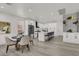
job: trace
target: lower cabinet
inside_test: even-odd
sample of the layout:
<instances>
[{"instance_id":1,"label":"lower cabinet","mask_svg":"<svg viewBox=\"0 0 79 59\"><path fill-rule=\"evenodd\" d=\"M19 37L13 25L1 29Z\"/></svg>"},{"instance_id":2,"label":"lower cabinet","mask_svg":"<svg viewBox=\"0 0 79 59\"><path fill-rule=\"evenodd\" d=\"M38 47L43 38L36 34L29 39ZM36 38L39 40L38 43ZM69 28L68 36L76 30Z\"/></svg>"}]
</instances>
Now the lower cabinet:
<instances>
[{"instance_id":1,"label":"lower cabinet","mask_svg":"<svg viewBox=\"0 0 79 59\"><path fill-rule=\"evenodd\" d=\"M79 44L79 33L63 33L63 42L74 43Z\"/></svg>"},{"instance_id":2,"label":"lower cabinet","mask_svg":"<svg viewBox=\"0 0 79 59\"><path fill-rule=\"evenodd\" d=\"M41 41L45 41L45 36L44 32L39 32L38 36L38 40Z\"/></svg>"}]
</instances>

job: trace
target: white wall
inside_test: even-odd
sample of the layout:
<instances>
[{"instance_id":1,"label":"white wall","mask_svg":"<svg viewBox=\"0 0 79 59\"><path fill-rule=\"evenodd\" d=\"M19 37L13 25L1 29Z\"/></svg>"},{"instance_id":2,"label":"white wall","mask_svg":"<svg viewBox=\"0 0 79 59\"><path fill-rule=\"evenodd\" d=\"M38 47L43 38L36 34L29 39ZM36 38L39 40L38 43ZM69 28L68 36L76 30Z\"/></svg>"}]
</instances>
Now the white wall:
<instances>
[{"instance_id":1,"label":"white wall","mask_svg":"<svg viewBox=\"0 0 79 59\"><path fill-rule=\"evenodd\" d=\"M42 23L37 24L40 26L38 27L45 28L49 28L48 32L49 30L49 32L54 30L55 32L55 36L62 36L63 34L63 16L58 14L57 12L55 17L57 17L53 19L57 20L59 21L47 23L44 24ZM55 26L55 30L54 28Z\"/></svg>"},{"instance_id":2,"label":"white wall","mask_svg":"<svg viewBox=\"0 0 79 59\"><path fill-rule=\"evenodd\" d=\"M27 35L28 35L28 21L23 22L25 23L24 27L25 25L25 30L24 34Z\"/></svg>"}]
</instances>

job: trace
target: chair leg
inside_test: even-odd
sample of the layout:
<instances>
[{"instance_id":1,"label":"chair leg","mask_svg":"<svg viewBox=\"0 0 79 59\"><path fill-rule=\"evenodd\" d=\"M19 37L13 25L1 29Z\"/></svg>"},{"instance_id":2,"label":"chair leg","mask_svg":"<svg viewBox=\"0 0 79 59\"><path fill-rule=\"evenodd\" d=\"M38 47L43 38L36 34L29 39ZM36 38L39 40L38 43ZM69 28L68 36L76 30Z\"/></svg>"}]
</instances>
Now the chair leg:
<instances>
[{"instance_id":1,"label":"chair leg","mask_svg":"<svg viewBox=\"0 0 79 59\"><path fill-rule=\"evenodd\" d=\"M15 46L16 50L19 50L20 49L20 45L18 44L16 45Z\"/></svg>"},{"instance_id":2,"label":"chair leg","mask_svg":"<svg viewBox=\"0 0 79 59\"><path fill-rule=\"evenodd\" d=\"M6 52L7 54L9 46L9 45L7 45Z\"/></svg>"},{"instance_id":3,"label":"chair leg","mask_svg":"<svg viewBox=\"0 0 79 59\"><path fill-rule=\"evenodd\" d=\"M7 45L6 52L7 54L9 47L10 46L12 46L16 44L11 44L9 45Z\"/></svg>"},{"instance_id":4,"label":"chair leg","mask_svg":"<svg viewBox=\"0 0 79 59\"><path fill-rule=\"evenodd\" d=\"M33 46L34 44L33 39L31 42Z\"/></svg>"},{"instance_id":5,"label":"chair leg","mask_svg":"<svg viewBox=\"0 0 79 59\"><path fill-rule=\"evenodd\" d=\"M30 44L34 45L33 40L30 40Z\"/></svg>"},{"instance_id":6,"label":"chair leg","mask_svg":"<svg viewBox=\"0 0 79 59\"><path fill-rule=\"evenodd\" d=\"M24 46L22 46L22 54L24 50Z\"/></svg>"},{"instance_id":7,"label":"chair leg","mask_svg":"<svg viewBox=\"0 0 79 59\"><path fill-rule=\"evenodd\" d=\"M30 47L28 43L27 46L28 50L30 50Z\"/></svg>"}]
</instances>

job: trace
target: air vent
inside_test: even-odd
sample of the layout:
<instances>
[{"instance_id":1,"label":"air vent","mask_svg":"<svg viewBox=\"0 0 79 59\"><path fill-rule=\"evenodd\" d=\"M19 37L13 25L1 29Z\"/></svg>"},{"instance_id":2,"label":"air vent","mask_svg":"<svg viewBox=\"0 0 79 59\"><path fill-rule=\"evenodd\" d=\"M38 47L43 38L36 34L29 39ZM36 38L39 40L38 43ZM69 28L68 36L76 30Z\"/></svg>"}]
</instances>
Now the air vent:
<instances>
[{"instance_id":1,"label":"air vent","mask_svg":"<svg viewBox=\"0 0 79 59\"><path fill-rule=\"evenodd\" d=\"M60 15L64 15L66 13L66 9L64 7L63 9L59 9L58 11Z\"/></svg>"}]
</instances>

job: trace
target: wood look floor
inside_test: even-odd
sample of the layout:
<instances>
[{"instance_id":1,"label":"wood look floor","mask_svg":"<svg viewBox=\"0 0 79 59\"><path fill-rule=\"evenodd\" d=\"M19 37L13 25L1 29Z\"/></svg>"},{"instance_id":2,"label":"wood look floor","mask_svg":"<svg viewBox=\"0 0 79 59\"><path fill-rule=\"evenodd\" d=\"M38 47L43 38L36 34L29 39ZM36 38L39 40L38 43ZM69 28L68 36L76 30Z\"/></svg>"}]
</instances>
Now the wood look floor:
<instances>
[{"instance_id":1,"label":"wood look floor","mask_svg":"<svg viewBox=\"0 0 79 59\"><path fill-rule=\"evenodd\" d=\"M34 41L34 45L31 45L31 49L29 52L26 48L22 54L21 49L20 51L16 51L14 47L13 46L9 48L9 50L7 54L6 53L6 46L5 45L1 46L0 47L0 56L79 56L79 44L75 44L65 43L61 40L64 38L60 37L55 37L55 38L49 41L45 42L39 42L39 41L35 39Z\"/></svg>"}]
</instances>

